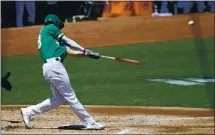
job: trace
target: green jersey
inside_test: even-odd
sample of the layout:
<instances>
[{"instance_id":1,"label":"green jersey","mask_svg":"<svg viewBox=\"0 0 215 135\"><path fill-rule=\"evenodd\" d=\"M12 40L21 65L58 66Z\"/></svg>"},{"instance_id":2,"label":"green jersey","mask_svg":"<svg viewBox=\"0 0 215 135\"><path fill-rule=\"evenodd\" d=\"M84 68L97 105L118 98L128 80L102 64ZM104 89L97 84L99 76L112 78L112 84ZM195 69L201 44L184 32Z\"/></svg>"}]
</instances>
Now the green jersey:
<instances>
[{"instance_id":1,"label":"green jersey","mask_svg":"<svg viewBox=\"0 0 215 135\"><path fill-rule=\"evenodd\" d=\"M66 57L67 53L65 43L64 44L61 40L60 42L59 40L61 36L62 38L63 34L59 29L59 28L54 25L50 24L50 25L45 26L41 29L40 34L38 38L38 47L41 57L43 60L44 62L47 59L55 57L61 57L62 60Z\"/></svg>"}]
</instances>

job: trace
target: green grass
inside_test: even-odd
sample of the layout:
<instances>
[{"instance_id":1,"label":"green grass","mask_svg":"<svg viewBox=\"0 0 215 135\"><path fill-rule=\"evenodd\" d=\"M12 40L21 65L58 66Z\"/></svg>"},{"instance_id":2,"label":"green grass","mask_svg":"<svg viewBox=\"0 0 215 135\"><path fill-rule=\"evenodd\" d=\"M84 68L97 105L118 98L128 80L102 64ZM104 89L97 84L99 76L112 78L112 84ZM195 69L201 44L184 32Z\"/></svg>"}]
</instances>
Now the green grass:
<instances>
[{"instance_id":1,"label":"green grass","mask_svg":"<svg viewBox=\"0 0 215 135\"><path fill-rule=\"evenodd\" d=\"M194 39L163 42L110 47L98 48L92 48L92 50L107 55L140 60L141 64L140 66L129 65L110 60L103 59L97 60L81 58L68 57L65 62L66 67L71 80L72 85L79 99L83 104L110 105L130 105L153 106L173 106L194 107L213 108L214 92L213 83L207 83L206 85L196 86L185 86L173 85L162 83L152 82L145 80L151 78L173 78L196 77L201 77L214 76L214 38L203 38L205 39ZM13 72L10 80L13 85L13 89L10 93L2 89L2 104L36 104L52 96L48 82L43 78L41 66L42 62L39 55L27 55L23 56L7 57L2 58L2 75L8 71ZM199 40L203 41L205 43L201 45L200 44Z\"/></svg>"}]
</instances>

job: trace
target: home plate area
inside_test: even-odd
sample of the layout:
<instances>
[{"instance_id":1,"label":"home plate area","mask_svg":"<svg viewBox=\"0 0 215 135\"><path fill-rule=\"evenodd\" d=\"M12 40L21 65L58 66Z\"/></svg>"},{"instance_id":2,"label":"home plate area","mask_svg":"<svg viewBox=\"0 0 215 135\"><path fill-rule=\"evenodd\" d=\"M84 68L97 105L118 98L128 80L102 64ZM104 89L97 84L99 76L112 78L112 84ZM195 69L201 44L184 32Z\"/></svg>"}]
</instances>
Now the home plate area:
<instances>
[{"instance_id":1,"label":"home plate area","mask_svg":"<svg viewBox=\"0 0 215 135\"><path fill-rule=\"evenodd\" d=\"M212 109L191 108L161 107L142 107L122 106L124 107L116 106L86 106L87 109L99 123L106 125L104 130L83 130L84 126L80 122L76 115L74 115L69 106L65 105L47 113L42 114L33 118L31 122L32 129L25 129L25 127L19 112L19 108L22 106L3 106L2 108L1 133L4 134L186 134L205 134L203 133L214 134L214 110Z\"/></svg>"}]
</instances>

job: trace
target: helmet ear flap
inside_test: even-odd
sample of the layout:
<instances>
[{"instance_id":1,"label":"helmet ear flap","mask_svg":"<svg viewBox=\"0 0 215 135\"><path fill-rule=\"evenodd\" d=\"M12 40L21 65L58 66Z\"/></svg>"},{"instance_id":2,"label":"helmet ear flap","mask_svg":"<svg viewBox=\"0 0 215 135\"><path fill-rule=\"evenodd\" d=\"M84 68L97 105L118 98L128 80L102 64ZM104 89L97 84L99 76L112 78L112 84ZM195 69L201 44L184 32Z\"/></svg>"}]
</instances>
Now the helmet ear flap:
<instances>
[{"instance_id":1,"label":"helmet ear flap","mask_svg":"<svg viewBox=\"0 0 215 135\"><path fill-rule=\"evenodd\" d=\"M49 21L48 21L44 23L45 26L51 24L55 24L53 22Z\"/></svg>"},{"instance_id":2,"label":"helmet ear flap","mask_svg":"<svg viewBox=\"0 0 215 135\"><path fill-rule=\"evenodd\" d=\"M64 23L60 21L59 21L58 25L60 26L58 26L60 30L61 29L64 27Z\"/></svg>"}]
</instances>

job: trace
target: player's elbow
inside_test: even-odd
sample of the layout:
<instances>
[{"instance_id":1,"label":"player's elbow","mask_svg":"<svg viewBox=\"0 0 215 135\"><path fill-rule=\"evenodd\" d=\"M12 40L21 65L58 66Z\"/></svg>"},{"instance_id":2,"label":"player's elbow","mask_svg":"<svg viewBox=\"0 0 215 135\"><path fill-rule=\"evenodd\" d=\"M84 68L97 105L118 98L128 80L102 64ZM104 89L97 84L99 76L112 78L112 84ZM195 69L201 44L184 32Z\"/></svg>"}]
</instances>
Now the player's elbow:
<instances>
[{"instance_id":1,"label":"player's elbow","mask_svg":"<svg viewBox=\"0 0 215 135\"><path fill-rule=\"evenodd\" d=\"M81 56L85 55L83 54L85 53L78 51L70 49L72 48L67 47L67 54L71 56L78 56L76 57Z\"/></svg>"},{"instance_id":2,"label":"player's elbow","mask_svg":"<svg viewBox=\"0 0 215 135\"><path fill-rule=\"evenodd\" d=\"M66 47L67 49L67 54L71 56L76 56L77 54L77 53L68 47Z\"/></svg>"},{"instance_id":3,"label":"player's elbow","mask_svg":"<svg viewBox=\"0 0 215 135\"><path fill-rule=\"evenodd\" d=\"M76 54L69 52L66 53L70 56L76 56Z\"/></svg>"}]
</instances>

